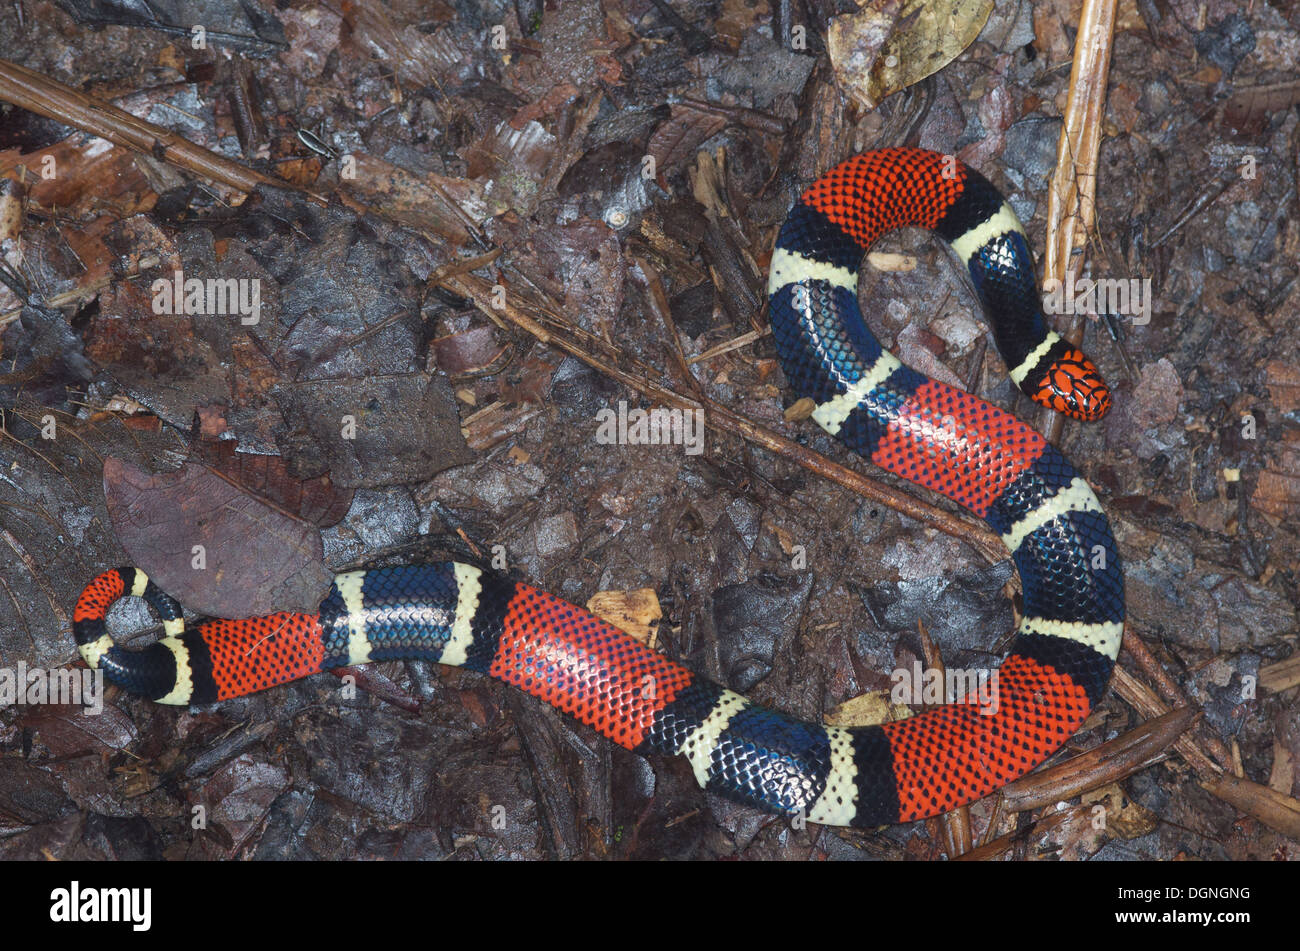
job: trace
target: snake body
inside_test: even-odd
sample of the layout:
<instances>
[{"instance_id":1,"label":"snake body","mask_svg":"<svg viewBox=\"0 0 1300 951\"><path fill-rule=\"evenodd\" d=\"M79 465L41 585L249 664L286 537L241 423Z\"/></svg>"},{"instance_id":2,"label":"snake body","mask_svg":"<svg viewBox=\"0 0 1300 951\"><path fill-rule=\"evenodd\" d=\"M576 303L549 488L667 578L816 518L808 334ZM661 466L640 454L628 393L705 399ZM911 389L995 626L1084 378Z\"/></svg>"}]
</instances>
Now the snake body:
<instances>
[{"instance_id":1,"label":"snake body","mask_svg":"<svg viewBox=\"0 0 1300 951\"><path fill-rule=\"evenodd\" d=\"M778 235L768 283L772 330L786 377L796 393L815 402L814 420L860 455L921 486L940 492L986 520L1003 537L1023 581L1023 619L998 674L995 706L967 697L885 725L841 728L799 721L697 675L575 605L502 575L457 561L339 573L317 613L185 622L179 605L134 567L105 571L85 589L74 610L74 632L85 661L127 690L170 704L214 703L344 665L403 658L423 658L488 674L540 698L635 753L683 756L703 787L762 809L825 824L871 826L930 817L986 795L1041 764L1073 734L1105 692L1121 639L1124 618L1123 573L1109 525L1090 487L1061 454L1027 425L976 397L930 379L901 364L867 329L857 303L857 270L867 249L885 230L906 225L926 227L948 241L969 272L1012 378L1033 400L1081 419L1097 419L1109 406L1110 394L1090 360L1048 328L1040 307L1032 260L1020 222L990 182L952 157L911 148L865 152L835 167L804 192ZM109 606L124 595L143 596L164 619L165 636L145 649L129 651L114 644L104 625Z\"/></svg>"}]
</instances>

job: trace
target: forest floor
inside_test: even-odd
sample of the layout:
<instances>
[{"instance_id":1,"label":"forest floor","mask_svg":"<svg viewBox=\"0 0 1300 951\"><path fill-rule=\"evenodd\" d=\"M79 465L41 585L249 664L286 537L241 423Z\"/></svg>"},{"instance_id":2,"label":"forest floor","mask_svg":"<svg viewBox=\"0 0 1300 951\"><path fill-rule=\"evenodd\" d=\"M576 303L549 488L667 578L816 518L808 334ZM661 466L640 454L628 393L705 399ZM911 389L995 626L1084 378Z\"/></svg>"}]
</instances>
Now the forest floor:
<instances>
[{"instance_id":1,"label":"forest floor","mask_svg":"<svg viewBox=\"0 0 1300 951\"><path fill-rule=\"evenodd\" d=\"M72 665L71 605L98 572L135 561L189 609L213 614L311 607L332 570L447 556L501 559L515 576L583 605L597 592L653 590L656 645L699 672L778 709L816 721L849 700L884 708L894 672L923 658L920 621L955 668L996 665L1017 619L1015 570L951 504L867 466L807 420L786 420L790 396L768 331L764 283L775 235L794 198L818 175L860 149L909 144L957 155L1005 192L1039 253L1067 91L1077 4L999 3L977 39L944 68L866 111L843 92L823 46L833 5L814 0L781 22L761 0L666 5L655 1L311 3L191 4L208 35L199 49L187 25L95 23L107 5L29 0L0 8L0 56L216 153L226 170L202 175L169 144L144 154L18 108L0 105L0 168L23 212L0 246L9 264L0 297L0 654L6 667ZM1129 733L1172 706L1196 709L1200 719L1150 765L1086 793L1028 809L993 796L970 807L975 844L1017 859L1267 859L1294 855L1300 738L1297 589L1300 584L1300 233L1298 205L1300 10L1210 0L1119 6L1098 170L1090 276L1136 280L1149 307L1141 316L1087 320L1083 345L1113 385L1115 408L1100 424L1065 424L1057 443L1096 489L1124 556L1129 616L1124 676L1052 764ZM358 691L325 674L209 708L167 708L110 689L102 713L51 705L0 708L0 857L136 858L941 858L953 849L939 820L873 830L801 827L702 792L685 760L640 759L507 686L457 669L391 661L357 673ZM936 238L906 230L883 239L860 287L868 323L905 362L1043 426L1042 413L1010 384L973 295ZM602 410L645 407L664 392L727 409L741 421L685 445L609 445L598 436ZM196 317L156 312L154 287L177 272L249 288L237 313ZM756 426L915 499L927 518L905 515L752 438ZM113 629L151 631L142 605L115 610ZM191 571L198 522L208 571Z\"/></svg>"}]
</instances>

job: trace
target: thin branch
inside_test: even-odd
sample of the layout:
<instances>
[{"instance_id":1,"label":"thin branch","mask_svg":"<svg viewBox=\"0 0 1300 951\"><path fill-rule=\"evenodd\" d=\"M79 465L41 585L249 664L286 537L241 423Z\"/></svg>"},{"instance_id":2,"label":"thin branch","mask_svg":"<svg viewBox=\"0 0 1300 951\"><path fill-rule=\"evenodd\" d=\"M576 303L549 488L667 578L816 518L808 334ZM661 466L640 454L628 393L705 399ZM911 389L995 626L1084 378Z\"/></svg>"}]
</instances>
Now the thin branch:
<instances>
[{"instance_id":1,"label":"thin branch","mask_svg":"<svg viewBox=\"0 0 1300 951\"><path fill-rule=\"evenodd\" d=\"M135 116L116 106L7 60L0 59L0 98L22 108L105 139L113 143L173 164L208 180L244 192L251 192L261 184L300 191L322 205L328 202L327 197L289 182L270 178L257 171L193 143L175 133ZM340 193L340 199L358 211L364 208Z\"/></svg>"}]
</instances>

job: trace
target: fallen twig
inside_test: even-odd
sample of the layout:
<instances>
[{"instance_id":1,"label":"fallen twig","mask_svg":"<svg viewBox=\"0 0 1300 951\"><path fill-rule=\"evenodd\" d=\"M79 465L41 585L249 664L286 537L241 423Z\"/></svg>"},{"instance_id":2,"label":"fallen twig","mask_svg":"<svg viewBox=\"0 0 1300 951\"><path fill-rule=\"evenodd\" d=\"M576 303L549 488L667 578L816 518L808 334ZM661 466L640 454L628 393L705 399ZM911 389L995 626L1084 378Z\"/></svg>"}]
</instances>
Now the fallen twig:
<instances>
[{"instance_id":1,"label":"fallen twig","mask_svg":"<svg viewBox=\"0 0 1300 951\"><path fill-rule=\"evenodd\" d=\"M1055 766L1023 777L1004 787L1001 792L1008 812L1016 812L1042 807L1121 780L1152 763L1190 727L1199 714L1193 707L1183 707L1157 717L1118 737Z\"/></svg>"},{"instance_id":2,"label":"fallen twig","mask_svg":"<svg viewBox=\"0 0 1300 951\"><path fill-rule=\"evenodd\" d=\"M7 60L0 59L0 98L22 108L105 139L113 143L170 163L208 180L244 192L250 192L262 184L299 191L322 204L329 203L327 197L289 182L272 178L196 144L175 133L133 115L116 106ZM357 211L365 208L340 194L339 199Z\"/></svg>"}]
</instances>

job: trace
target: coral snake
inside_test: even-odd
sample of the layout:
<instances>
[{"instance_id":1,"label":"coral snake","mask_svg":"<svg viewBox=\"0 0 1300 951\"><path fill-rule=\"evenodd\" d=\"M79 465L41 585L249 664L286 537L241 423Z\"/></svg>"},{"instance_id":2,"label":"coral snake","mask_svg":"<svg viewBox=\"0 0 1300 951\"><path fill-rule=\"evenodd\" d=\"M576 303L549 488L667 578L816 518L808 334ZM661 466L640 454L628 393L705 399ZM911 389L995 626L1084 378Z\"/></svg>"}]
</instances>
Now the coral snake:
<instances>
[{"instance_id":1,"label":"coral snake","mask_svg":"<svg viewBox=\"0 0 1300 951\"><path fill-rule=\"evenodd\" d=\"M502 575L455 561L339 573L316 614L286 613L241 620L205 619L185 623L179 605L134 568L109 570L86 587L74 610L74 631L83 658L116 685L166 704L204 704L236 697L339 666L418 657L486 673L538 697L635 753L685 756L701 786L762 809L832 825L870 826L929 817L982 797L1041 764L1071 736L1103 695L1119 648L1124 618L1122 569L1108 522L1087 482L1036 432L1004 411L904 366L868 331L857 304L857 271L866 251L881 233L906 224L930 229L948 242L967 268L1012 378L1034 401L1082 420L1098 419L1109 408L1110 394L1090 360L1046 326L1024 228L989 181L948 155L893 147L859 154L827 172L802 195L778 234L768 284L772 332L785 374L795 393L816 403L813 419L857 453L899 476L944 495L985 519L1004 540L1022 579L1023 619L998 673L996 706L968 698L882 725L842 728L804 722L771 710L695 674L575 605ZM164 621L165 637L140 651L115 646L104 624L109 605L128 594L146 598Z\"/></svg>"}]
</instances>

